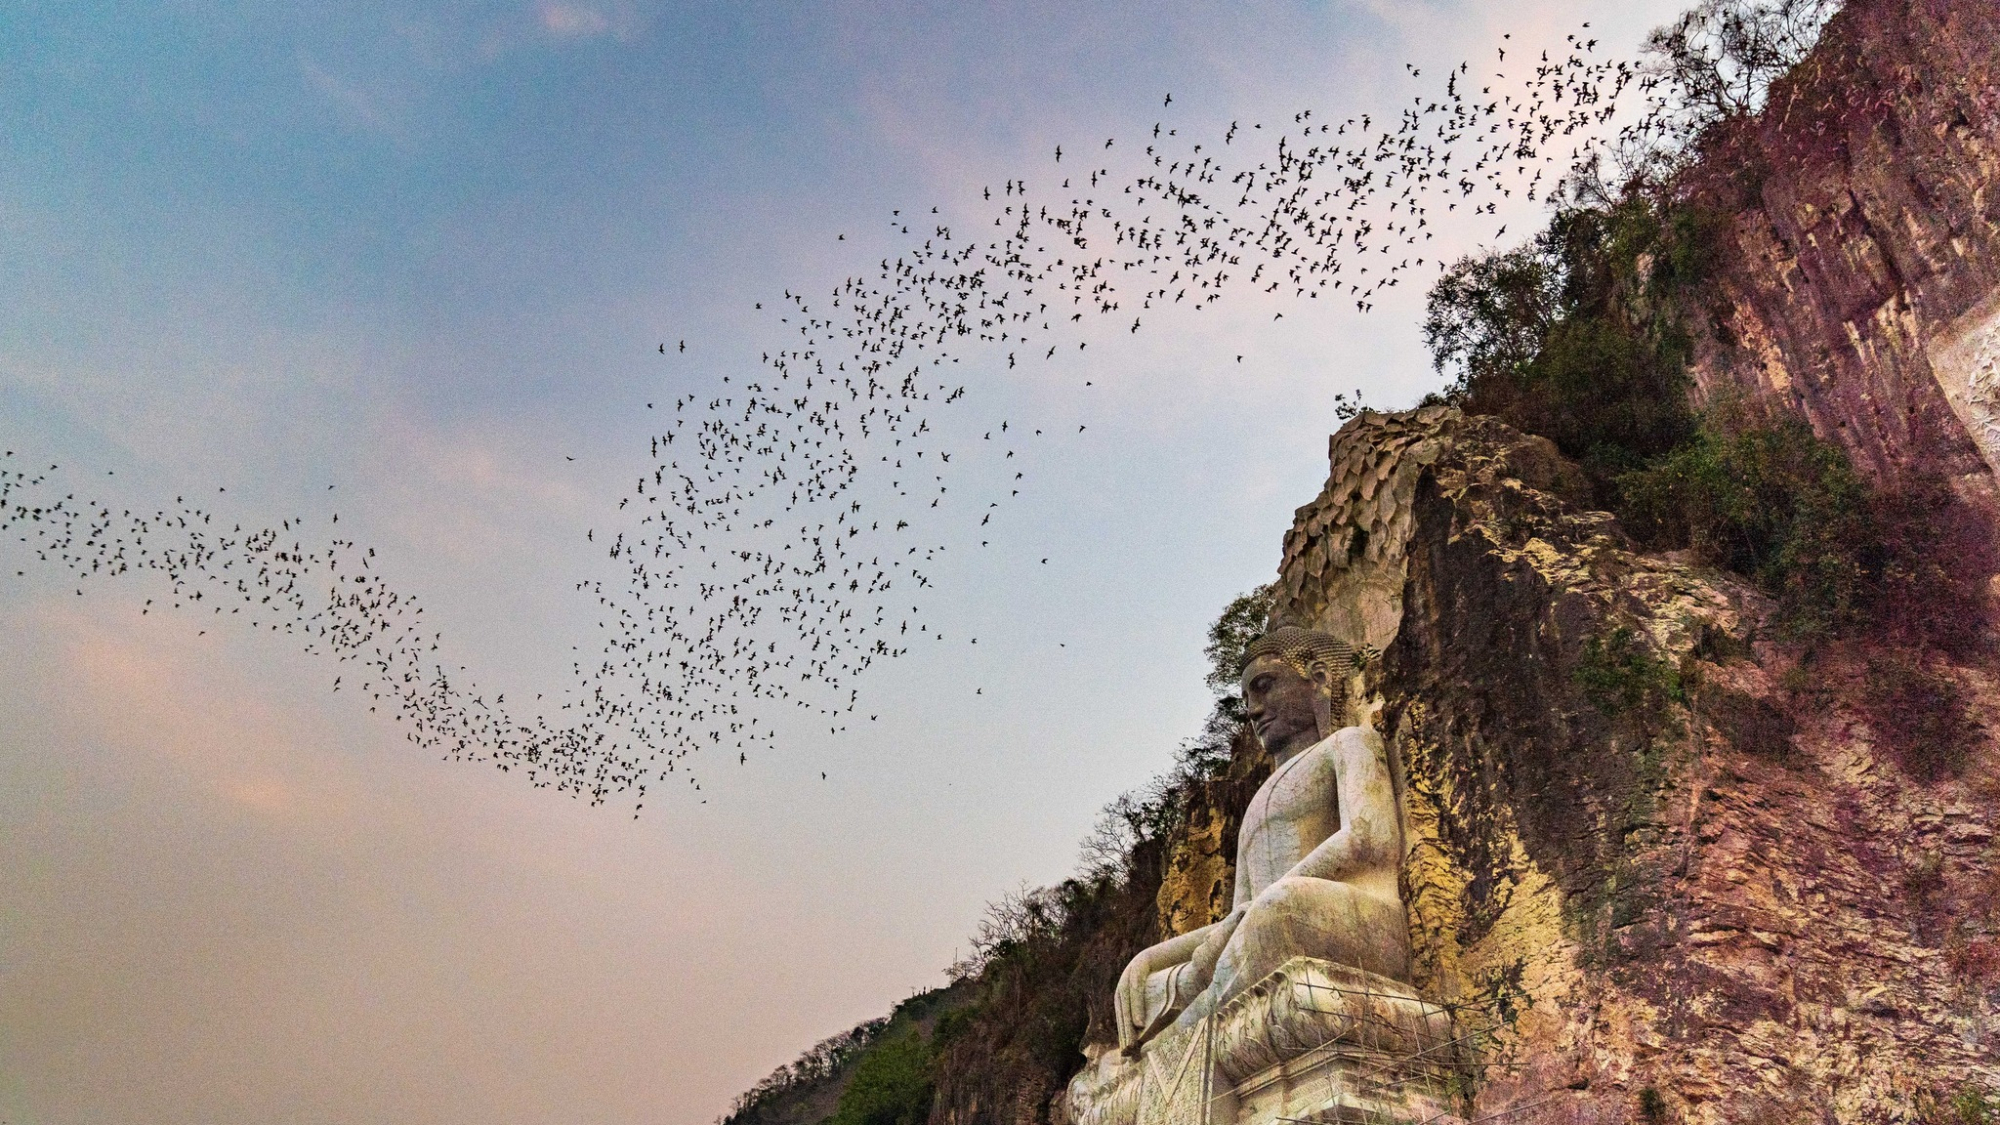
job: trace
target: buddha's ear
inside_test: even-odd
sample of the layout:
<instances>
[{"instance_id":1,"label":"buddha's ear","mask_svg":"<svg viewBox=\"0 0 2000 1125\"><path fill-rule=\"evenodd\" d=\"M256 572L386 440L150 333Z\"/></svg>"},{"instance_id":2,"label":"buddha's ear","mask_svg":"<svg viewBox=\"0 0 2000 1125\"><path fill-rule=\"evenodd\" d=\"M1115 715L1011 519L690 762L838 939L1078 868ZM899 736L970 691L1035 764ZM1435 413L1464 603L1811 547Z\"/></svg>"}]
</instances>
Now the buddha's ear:
<instances>
[{"instance_id":1,"label":"buddha's ear","mask_svg":"<svg viewBox=\"0 0 2000 1125\"><path fill-rule=\"evenodd\" d=\"M1323 740L1338 729L1334 712L1334 698L1337 688L1332 669L1323 661L1312 664L1311 679L1314 685L1313 704L1318 737Z\"/></svg>"}]
</instances>

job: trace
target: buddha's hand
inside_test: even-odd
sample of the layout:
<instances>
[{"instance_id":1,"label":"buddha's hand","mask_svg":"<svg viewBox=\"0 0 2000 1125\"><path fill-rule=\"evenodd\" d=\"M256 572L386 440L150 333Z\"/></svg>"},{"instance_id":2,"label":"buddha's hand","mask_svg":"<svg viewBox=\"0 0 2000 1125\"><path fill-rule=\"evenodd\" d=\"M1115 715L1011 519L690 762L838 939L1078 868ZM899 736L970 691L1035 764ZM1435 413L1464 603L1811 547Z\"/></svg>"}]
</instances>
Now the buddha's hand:
<instances>
[{"instance_id":1,"label":"buddha's hand","mask_svg":"<svg viewBox=\"0 0 2000 1125\"><path fill-rule=\"evenodd\" d=\"M1146 1011L1146 981L1151 972L1151 961L1148 949L1135 956L1122 973L1114 994L1114 1013L1121 1047L1131 1047L1150 1020L1152 1014Z\"/></svg>"},{"instance_id":2,"label":"buddha's hand","mask_svg":"<svg viewBox=\"0 0 2000 1125\"><path fill-rule=\"evenodd\" d=\"M1175 937L1144 950L1133 958L1121 975L1114 997L1114 1007L1122 1046L1130 1053L1167 1009L1174 1008L1176 995L1184 1002L1189 993L1185 987L1170 989L1161 1004L1153 1002L1150 978L1163 970L1183 967L1217 928L1211 925ZM1205 986L1206 976L1202 976L1203 984L1195 987L1196 992Z\"/></svg>"}]
</instances>

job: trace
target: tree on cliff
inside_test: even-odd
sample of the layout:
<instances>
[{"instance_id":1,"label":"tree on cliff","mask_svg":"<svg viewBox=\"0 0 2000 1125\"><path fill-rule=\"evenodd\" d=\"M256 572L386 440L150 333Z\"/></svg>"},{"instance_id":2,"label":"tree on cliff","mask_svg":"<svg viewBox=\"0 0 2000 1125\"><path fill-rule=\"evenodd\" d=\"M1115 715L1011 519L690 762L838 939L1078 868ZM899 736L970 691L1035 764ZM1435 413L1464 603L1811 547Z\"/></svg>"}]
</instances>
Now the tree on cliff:
<instances>
[{"instance_id":1,"label":"tree on cliff","mask_svg":"<svg viewBox=\"0 0 2000 1125\"><path fill-rule=\"evenodd\" d=\"M1668 86L1668 96L1659 103L1672 117L1685 137L1692 138L1719 122L1760 111L1772 83L1804 59L1818 39L1821 30L1840 5L1840 0L1706 0L1674 21L1651 32L1645 45L1656 77Z\"/></svg>"}]
</instances>

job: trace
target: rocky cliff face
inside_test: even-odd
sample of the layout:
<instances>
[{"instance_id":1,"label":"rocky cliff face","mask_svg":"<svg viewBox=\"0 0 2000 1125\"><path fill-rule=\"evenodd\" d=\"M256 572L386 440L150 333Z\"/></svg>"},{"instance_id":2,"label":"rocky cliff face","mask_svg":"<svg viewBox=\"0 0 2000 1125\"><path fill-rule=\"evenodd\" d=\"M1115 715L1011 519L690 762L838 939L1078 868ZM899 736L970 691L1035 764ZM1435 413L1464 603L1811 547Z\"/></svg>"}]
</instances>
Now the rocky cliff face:
<instances>
[{"instance_id":1,"label":"rocky cliff face","mask_svg":"<svg viewBox=\"0 0 2000 1125\"><path fill-rule=\"evenodd\" d=\"M2000 918L1994 749L1986 732L1970 732L1955 776L1921 777L1874 735L1868 716L1868 642L1832 646L1808 668L1769 629L1772 605L1738 580L1636 552L1610 517L1574 505L1580 482L1548 444L1492 421L1440 411L1359 418L1336 437L1333 479L1290 536L1279 615L1326 627L1354 613L1336 603L1357 585L1343 571L1401 555L1401 619L1377 672L1406 831L1405 884L1423 990L1460 1003L1481 1062L1468 1112L1553 1121L1908 1120L1969 1091L2000 1091L1994 943ZM1391 495L1383 521L1408 533L1374 559L1340 548L1350 530L1321 518L1372 481ZM1979 714L1999 714L2000 688L1988 666L1972 661L1940 668ZM1340 458L1349 445L1393 451L1364 464Z\"/></svg>"},{"instance_id":2,"label":"rocky cliff face","mask_svg":"<svg viewBox=\"0 0 2000 1125\"><path fill-rule=\"evenodd\" d=\"M1823 436L1839 438L1860 465L1882 478L1915 471L1943 472L1991 504L1991 468L2000 467L2000 149L2000 7L1984 0L1854 0L1831 24L1811 57L1772 89L1767 111L1720 140L1698 171L1696 197L1731 216L1718 291L1719 329L1695 370L1704 394L1734 389L1804 415Z\"/></svg>"}]
</instances>

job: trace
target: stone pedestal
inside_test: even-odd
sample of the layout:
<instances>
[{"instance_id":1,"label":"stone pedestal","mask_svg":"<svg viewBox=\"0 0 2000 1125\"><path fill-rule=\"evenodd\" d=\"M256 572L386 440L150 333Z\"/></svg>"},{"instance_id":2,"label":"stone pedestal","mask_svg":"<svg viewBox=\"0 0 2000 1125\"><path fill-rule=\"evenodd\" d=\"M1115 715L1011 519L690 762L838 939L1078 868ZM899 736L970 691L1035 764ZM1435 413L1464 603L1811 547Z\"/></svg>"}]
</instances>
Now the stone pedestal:
<instances>
[{"instance_id":1,"label":"stone pedestal","mask_svg":"<svg viewBox=\"0 0 2000 1125\"><path fill-rule=\"evenodd\" d=\"M1382 1125L1448 1125L1457 1121L1449 1091L1461 1060L1449 1014L1396 981L1324 960L1301 957L1292 959L1208 1017L1176 1025L1145 1045L1136 1060L1111 1050L1098 1055L1069 1086L1070 1118L1077 1125L1288 1125L1367 1122Z\"/></svg>"}]
</instances>

